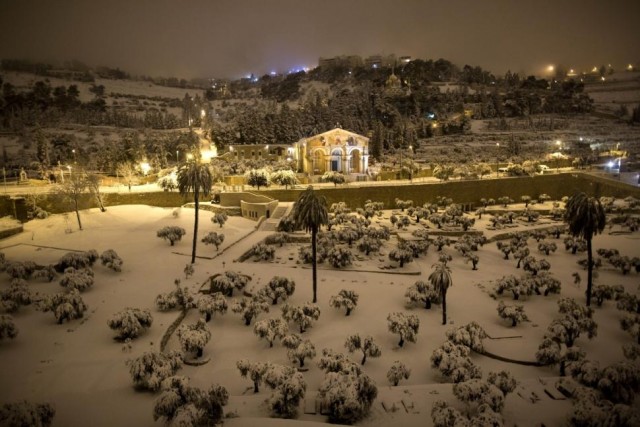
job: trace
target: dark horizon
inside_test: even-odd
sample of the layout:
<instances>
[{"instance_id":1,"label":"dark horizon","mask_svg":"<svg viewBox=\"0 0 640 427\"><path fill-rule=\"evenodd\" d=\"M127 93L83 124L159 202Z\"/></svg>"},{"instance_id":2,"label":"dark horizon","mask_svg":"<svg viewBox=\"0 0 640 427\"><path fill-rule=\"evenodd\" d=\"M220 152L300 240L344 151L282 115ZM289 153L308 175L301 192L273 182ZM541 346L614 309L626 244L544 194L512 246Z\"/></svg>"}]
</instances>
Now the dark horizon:
<instances>
[{"instance_id":1,"label":"dark horizon","mask_svg":"<svg viewBox=\"0 0 640 427\"><path fill-rule=\"evenodd\" d=\"M613 5L602 2L569 0L528 4L499 0L486 3L469 0L450 2L407 0L398 5L376 0L330 0L320 3L280 0L265 2L250 0L193 0L187 3L169 0L111 1L62 0L58 2L25 0L0 3L0 38L11 42L0 45L0 58L64 62L75 59L92 66L118 67L134 75L238 78L253 73L258 76L274 71L282 74L293 68L316 67L319 57L355 54L364 57L374 54L408 55L420 59L446 59L461 67L468 63L499 75L509 70L523 74L544 75L547 66L551 64L582 71L610 63L617 69L640 61L637 49L640 33L637 24L640 8L639 2L622 0Z\"/></svg>"}]
</instances>

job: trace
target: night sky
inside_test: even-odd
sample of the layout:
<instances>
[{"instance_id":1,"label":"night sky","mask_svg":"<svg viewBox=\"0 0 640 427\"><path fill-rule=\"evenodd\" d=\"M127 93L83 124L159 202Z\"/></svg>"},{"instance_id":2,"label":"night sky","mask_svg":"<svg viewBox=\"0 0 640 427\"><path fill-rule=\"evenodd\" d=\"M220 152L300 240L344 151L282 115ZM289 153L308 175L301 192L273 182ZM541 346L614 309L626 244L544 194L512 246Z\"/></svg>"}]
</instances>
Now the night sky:
<instances>
[{"instance_id":1,"label":"night sky","mask_svg":"<svg viewBox=\"0 0 640 427\"><path fill-rule=\"evenodd\" d=\"M417 0L181 0L0 0L0 57L34 59L47 61L77 59L92 65L119 67L134 74L187 77L239 77L252 72L259 75L272 71L282 72L293 67L316 67L319 56L385 54L410 55L415 58L448 59L461 66L465 64L478 65L497 73L512 71L541 74L547 64L560 64L582 70L605 63L621 68L627 64L640 62L640 0L533 0L455 0L447 1Z\"/></svg>"}]
</instances>

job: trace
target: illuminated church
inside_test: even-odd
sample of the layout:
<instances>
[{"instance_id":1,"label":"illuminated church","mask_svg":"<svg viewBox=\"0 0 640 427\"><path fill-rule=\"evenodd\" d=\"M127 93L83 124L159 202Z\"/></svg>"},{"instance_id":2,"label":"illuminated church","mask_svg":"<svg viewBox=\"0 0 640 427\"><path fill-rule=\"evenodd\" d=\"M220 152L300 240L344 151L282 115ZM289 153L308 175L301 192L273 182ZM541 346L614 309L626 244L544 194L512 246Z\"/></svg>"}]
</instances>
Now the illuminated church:
<instances>
[{"instance_id":1,"label":"illuminated church","mask_svg":"<svg viewBox=\"0 0 640 427\"><path fill-rule=\"evenodd\" d=\"M368 169L369 153L369 138L338 128L329 131L299 140L293 146L294 159L297 163L297 170L311 175L321 175L328 171L342 172L344 174L366 174Z\"/></svg>"}]
</instances>

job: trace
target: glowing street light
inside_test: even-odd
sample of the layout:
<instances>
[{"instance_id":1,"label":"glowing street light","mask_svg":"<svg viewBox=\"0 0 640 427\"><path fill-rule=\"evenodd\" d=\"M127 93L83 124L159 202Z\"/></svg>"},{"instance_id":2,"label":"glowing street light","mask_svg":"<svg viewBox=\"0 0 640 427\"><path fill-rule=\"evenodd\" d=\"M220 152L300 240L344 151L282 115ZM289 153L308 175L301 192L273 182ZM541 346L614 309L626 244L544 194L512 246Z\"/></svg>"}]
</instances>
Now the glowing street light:
<instances>
[{"instance_id":1,"label":"glowing street light","mask_svg":"<svg viewBox=\"0 0 640 427\"><path fill-rule=\"evenodd\" d=\"M151 169L151 167L149 163L147 162L142 162L139 164L144 176L145 175L146 176Z\"/></svg>"},{"instance_id":2,"label":"glowing street light","mask_svg":"<svg viewBox=\"0 0 640 427\"><path fill-rule=\"evenodd\" d=\"M500 143L498 142L496 142L497 151L496 158L496 176L498 179L499 175L499 151Z\"/></svg>"}]
</instances>

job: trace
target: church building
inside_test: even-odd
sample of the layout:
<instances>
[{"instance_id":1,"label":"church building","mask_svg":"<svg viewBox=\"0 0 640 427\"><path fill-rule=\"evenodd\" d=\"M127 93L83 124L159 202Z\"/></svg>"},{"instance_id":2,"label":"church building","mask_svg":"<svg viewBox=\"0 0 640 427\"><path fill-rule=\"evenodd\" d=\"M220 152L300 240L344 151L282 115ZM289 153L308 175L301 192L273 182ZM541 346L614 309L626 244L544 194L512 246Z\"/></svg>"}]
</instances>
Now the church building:
<instances>
[{"instance_id":1,"label":"church building","mask_svg":"<svg viewBox=\"0 0 640 427\"><path fill-rule=\"evenodd\" d=\"M328 171L334 171L346 174L366 174L368 169L369 153L369 138L338 128L316 135L301 139L293 145L297 171L311 175L321 175Z\"/></svg>"}]
</instances>

